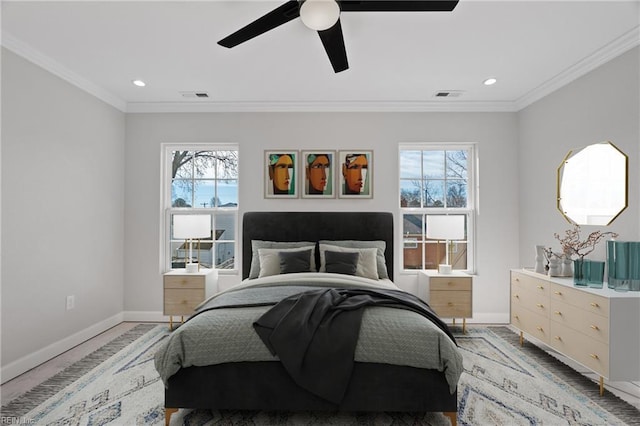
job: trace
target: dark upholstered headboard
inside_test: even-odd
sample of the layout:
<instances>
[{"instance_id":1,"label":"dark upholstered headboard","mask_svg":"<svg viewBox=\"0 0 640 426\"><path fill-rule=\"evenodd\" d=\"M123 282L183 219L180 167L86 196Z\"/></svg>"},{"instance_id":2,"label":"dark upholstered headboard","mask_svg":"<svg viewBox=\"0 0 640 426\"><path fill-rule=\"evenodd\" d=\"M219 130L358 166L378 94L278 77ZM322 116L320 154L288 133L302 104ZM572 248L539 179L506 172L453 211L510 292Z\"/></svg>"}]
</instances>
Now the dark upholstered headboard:
<instances>
[{"instance_id":1,"label":"dark upholstered headboard","mask_svg":"<svg viewBox=\"0 0 640 426\"><path fill-rule=\"evenodd\" d=\"M385 260L389 277L393 280L394 245L393 224L393 214L388 212L247 212L243 214L242 237L242 276L244 280L249 276L252 252L251 240L280 241L311 241L316 242L320 240L382 240L386 242Z\"/></svg>"}]
</instances>

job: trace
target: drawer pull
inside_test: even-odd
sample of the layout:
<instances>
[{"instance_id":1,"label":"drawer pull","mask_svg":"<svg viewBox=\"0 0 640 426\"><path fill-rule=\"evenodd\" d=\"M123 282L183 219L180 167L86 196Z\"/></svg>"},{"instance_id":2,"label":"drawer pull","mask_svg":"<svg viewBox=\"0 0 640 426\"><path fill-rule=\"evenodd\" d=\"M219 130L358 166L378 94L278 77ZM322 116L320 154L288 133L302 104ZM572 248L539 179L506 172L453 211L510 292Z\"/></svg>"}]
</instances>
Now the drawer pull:
<instances>
[{"instance_id":1,"label":"drawer pull","mask_svg":"<svg viewBox=\"0 0 640 426\"><path fill-rule=\"evenodd\" d=\"M518 320L519 320L519 316L517 315L515 315L514 318Z\"/></svg>"},{"instance_id":2,"label":"drawer pull","mask_svg":"<svg viewBox=\"0 0 640 426\"><path fill-rule=\"evenodd\" d=\"M186 300L182 300L181 304L185 305L186 304L189 302Z\"/></svg>"},{"instance_id":3,"label":"drawer pull","mask_svg":"<svg viewBox=\"0 0 640 426\"><path fill-rule=\"evenodd\" d=\"M519 299L519 295L517 294L515 294L514 297L515 298Z\"/></svg>"},{"instance_id":4,"label":"drawer pull","mask_svg":"<svg viewBox=\"0 0 640 426\"><path fill-rule=\"evenodd\" d=\"M515 281L518 282L520 281L519 278L515 278Z\"/></svg>"},{"instance_id":5,"label":"drawer pull","mask_svg":"<svg viewBox=\"0 0 640 426\"><path fill-rule=\"evenodd\" d=\"M543 328L539 326L537 326L536 329L541 332L543 332Z\"/></svg>"},{"instance_id":6,"label":"drawer pull","mask_svg":"<svg viewBox=\"0 0 640 426\"><path fill-rule=\"evenodd\" d=\"M540 285L538 285L537 288L543 290L544 288L544 286Z\"/></svg>"},{"instance_id":7,"label":"drawer pull","mask_svg":"<svg viewBox=\"0 0 640 426\"><path fill-rule=\"evenodd\" d=\"M596 331L600 330L598 326L596 325L591 325L590 328L594 330L598 330Z\"/></svg>"},{"instance_id":8,"label":"drawer pull","mask_svg":"<svg viewBox=\"0 0 640 426\"><path fill-rule=\"evenodd\" d=\"M562 338L559 336L554 336L555 340L562 341Z\"/></svg>"},{"instance_id":9,"label":"drawer pull","mask_svg":"<svg viewBox=\"0 0 640 426\"><path fill-rule=\"evenodd\" d=\"M540 308L544 308L544 305L539 303L535 305Z\"/></svg>"},{"instance_id":10,"label":"drawer pull","mask_svg":"<svg viewBox=\"0 0 640 426\"><path fill-rule=\"evenodd\" d=\"M454 305L453 304L452 302L448 302L447 305L448 306L450 307Z\"/></svg>"},{"instance_id":11,"label":"drawer pull","mask_svg":"<svg viewBox=\"0 0 640 426\"><path fill-rule=\"evenodd\" d=\"M590 306L598 308L601 306L598 303L592 302L591 301Z\"/></svg>"},{"instance_id":12,"label":"drawer pull","mask_svg":"<svg viewBox=\"0 0 640 426\"><path fill-rule=\"evenodd\" d=\"M590 354L590 357L597 360L599 359L598 355L594 354Z\"/></svg>"},{"instance_id":13,"label":"drawer pull","mask_svg":"<svg viewBox=\"0 0 640 426\"><path fill-rule=\"evenodd\" d=\"M562 312L560 311L555 311L554 313L557 315L562 316Z\"/></svg>"},{"instance_id":14,"label":"drawer pull","mask_svg":"<svg viewBox=\"0 0 640 426\"><path fill-rule=\"evenodd\" d=\"M554 294L559 295L559 296L563 294L562 293L561 291L555 291Z\"/></svg>"},{"instance_id":15,"label":"drawer pull","mask_svg":"<svg viewBox=\"0 0 640 426\"><path fill-rule=\"evenodd\" d=\"M454 284L453 282L447 282L447 285L450 286Z\"/></svg>"}]
</instances>

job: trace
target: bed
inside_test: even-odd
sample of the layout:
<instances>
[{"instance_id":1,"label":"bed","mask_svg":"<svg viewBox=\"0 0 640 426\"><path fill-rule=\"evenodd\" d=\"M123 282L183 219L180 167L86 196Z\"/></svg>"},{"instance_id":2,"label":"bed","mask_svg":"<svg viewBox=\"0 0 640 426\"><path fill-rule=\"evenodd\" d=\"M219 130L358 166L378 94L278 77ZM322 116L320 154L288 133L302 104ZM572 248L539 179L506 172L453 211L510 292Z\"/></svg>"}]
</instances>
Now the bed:
<instances>
[{"instance_id":1,"label":"bed","mask_svg":"<svg viewBox=\"0 0 640 426\"><path fill-rule=\"evenodd\" d=\"M286 411L369 411L442 412L456 425L457 401L457 381L462 371L462 358L452 337L443 322L429 318L432 312L393 285L393 215L385 212L246 212L242 224L242 283L204 302L189 319L170 336L156 354L155 363L165 385L166 424L178 408ZM314 331L301 337L296 329L285 327L283 318L273 319L278 307L289 316L293 315L291 306L311 312L307 324L317 319ZM322 304L339 304L354 300L354 314L349 307L330 328L316 314ZM298 354L307 352L290 342L304 341L309 335L309 345L321 350L334 346L341 349L312 356L300 364ZM350 351L353 355L346 363L335 352ZM334 341L329 333L335 333L340 345L327 345L327 341ZM328 368L329 374L317 374L320 368ZM351 345L348 336L355 333L356 341ZM278 258L281 272L273 270ZM331 305L325 311L332 312L337 306Z\"/></svg>"}]
</instances>

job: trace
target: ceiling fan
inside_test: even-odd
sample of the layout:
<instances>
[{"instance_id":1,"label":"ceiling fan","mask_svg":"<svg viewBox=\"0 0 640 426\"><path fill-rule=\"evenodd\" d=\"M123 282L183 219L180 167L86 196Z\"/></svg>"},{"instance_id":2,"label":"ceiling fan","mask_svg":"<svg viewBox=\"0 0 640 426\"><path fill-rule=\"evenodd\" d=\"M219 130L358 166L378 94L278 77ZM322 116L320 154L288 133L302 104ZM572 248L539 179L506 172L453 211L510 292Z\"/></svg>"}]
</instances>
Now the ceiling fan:
<instances>
[{"instance_id":1,"label":"ceiling fan","mask_svg":"<svg viewBox=\"0 0 640 426\"><path fill-rule=\"evenodd\" d=\"M290 0L218 42L219 45L229 48L234 47L268 31L299 17L306 26L318 32L322 43L331 63L335 73L348 69L348 63L340 20L340 12L404 12L452 11L456 6L459 0L310 0Z\"/></svg>"}]
</instances>

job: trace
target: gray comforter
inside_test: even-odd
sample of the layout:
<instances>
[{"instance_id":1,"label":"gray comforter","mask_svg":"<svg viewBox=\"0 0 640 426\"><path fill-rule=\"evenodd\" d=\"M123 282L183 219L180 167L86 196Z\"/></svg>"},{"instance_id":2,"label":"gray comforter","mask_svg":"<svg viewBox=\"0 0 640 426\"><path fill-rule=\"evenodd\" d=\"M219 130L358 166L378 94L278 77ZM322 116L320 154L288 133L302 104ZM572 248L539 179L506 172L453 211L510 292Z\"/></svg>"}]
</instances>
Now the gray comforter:
<instances>
[{"instance_id":1,"label":"gray comforter","mask_svg":"<svg viewBox=\"0 0 640 426\"><path fill-rule=\"evenodd\" d=\"M255 332L252 324L276 303L284 298L300 292L326 287L378 289L398 289L393 283L383 280L375 281L357 277L323 273L304 273L262 278L247 281L213 297L200 306L201 313L195 315L170 335L155 354L155 365L164 383L181 368L192 366L201 366L231 362L254 361L277 361ZM364 313L355 355L355 362L385 363L443 371L452 393L455 389L462 371L462 357L454 342L441 330L427 319L414 312L387 307L367 307Z\"/></svg>"}]
</instances>

